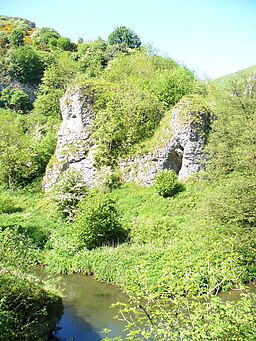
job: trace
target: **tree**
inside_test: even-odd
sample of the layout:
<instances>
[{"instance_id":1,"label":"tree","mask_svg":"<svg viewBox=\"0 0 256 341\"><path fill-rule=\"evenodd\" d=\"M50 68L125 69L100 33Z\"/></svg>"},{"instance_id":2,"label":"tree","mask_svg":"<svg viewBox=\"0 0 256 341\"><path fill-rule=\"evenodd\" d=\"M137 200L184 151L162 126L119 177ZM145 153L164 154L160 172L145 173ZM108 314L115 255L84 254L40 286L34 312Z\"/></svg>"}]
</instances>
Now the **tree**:
<instances>
[{"instance_id":1,"label":"tree","mask_svg":"<svg viewBox=\"0 0 256 341\"><path fill-rule=\"evenodd\" d=\"M213 95L219 99L215 103L213 110L217 118L213 124L207 148L208 156L208 162L206 162L206 167L208 176L215 184L216 189L210 193L206 199L208 211L213 218L226 222L238 223L244 225L255 226L256 217L255 213L256 187L255 173L256 163L255 151L256 129L256 79L247 80L240 77L232 80L226 92L222 88L217 90L217 94Z\"/></svg>"},{"instance_id":2,"label":"tree","mask_svg":"<svg viewBox=\"0 0 256 341\"><path fill-rule=\"evenodd\" d=\"M19 80L20 82L35 85L39 83L43 75L44 67L43 63L39 55L35 49L29 46L22 46L15 49L10 52L9 61L9 71L11 75Z\"/></svg>"},{"instance_id":3,"label":"tree","mask_svg":"<svg viewBox=\"0 0 256 341\"><path fill-rule=\"evenodd\" d=\"M107 44L101 39L96 40L98 41L81 43L78 47L78 51L76 55L78 60L78 63L80 71L89 78L94 77L98 77L102 72L104 67L107 63L106 54L105 52Z\"/></svg>"},{"instance_id":4,"label":"tree","mask_svg":"<svg viewBox=\"0 0 256 341\"><path fill-rule=\"evenodd\" d=\"M0 169L1 179L0 179L3 183L8 182L8 188L12 189L14 184L19 183L24 179L29 177L31 173L35 173L34 172L32 161L31 144L31 138L25 134L19 121L12 113L2 111L0 117Z\"/></svg>"},{"instance_id":5,"label":"tree","mask_svg":"<svg viewBox=\"0 0 256 341\"><path fill-rule=\"evenodd\" d=\"M120 27L115 28L113 32L109 34L108 40L108 44L111 45L119 45L121 50L123 49L132 48L130 49L140 48L141 44L141 41L139 37L135 32L124 26L120 26Z\"/></svg>"},{"instance_id":6,"label":"tree","mask_svg":"<svg viewBox=\"0 0 256 341\"><path fill-rule=\"evenodd\" d=\"M39 87L40 91L34 104L35 112L42 115L60 118L61 115L60 110L59 99L63 96L65 91L75 78L77 73L77 63L71 60L70 56L67 52L58 53L58 58L48 67L46 69L43 76L42 81Z\"/></svg>"},{"instance_id":7,"label":"tree","mask_svg":"<svg viewBox=\"0 0 256 341\"><path fill-rule=\"evenodd\" d=\"M57 40L57 48L58 46L61 50L66 51L72 51L74 48L74 44L72 44L71 40L69 38L61 37Z\"/></svg>"},{"instance_id":8,"label":"tree","mask_svg":"<svg viewBox=\"0 0 256 341\"><path fill-rule=\"evenodd\" d=\"M33 38L34 45L35 45L42 48L42 47L47 46L52 38L57 40L58 39L60 38L60 34L56 31L54 29L48 28L44 28L37 30L33 35L32 40Z\"/></svg>"}]
</instances>

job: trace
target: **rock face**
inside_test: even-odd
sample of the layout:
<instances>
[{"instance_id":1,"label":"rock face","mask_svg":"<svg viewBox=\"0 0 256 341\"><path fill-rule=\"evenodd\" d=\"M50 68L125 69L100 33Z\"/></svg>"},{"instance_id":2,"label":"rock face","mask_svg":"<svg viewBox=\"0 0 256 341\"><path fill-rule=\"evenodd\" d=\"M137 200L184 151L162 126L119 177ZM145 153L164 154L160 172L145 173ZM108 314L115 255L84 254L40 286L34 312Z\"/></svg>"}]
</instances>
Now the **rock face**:
<instances>
[{"instance_id":1,"label":"rock face","mask_svg":"<svg viewBox=\"0 0 256 341\"><path fill-rule=\"evenodd\" d=\"M48 166L46 172L43 182L43 189L46 191L50 189L58 179L61 173L70 168L73 168L82 172L85 181L90 185L94 180L96 169L93 164L93 156L95 147L93 145L90 138L91 132L91 127L94 117L94 113L92 109L92 104L89 99L84 97L82 89L78 87L69 90L61 100L60 102L63 120L58 133L58 139L55 154Z\"/></svg>"},{"instance_id":2,"label":"rock face","mask_svg":"<svg viewBox=\"0 0 256 341\"><path fill-rule=\"evenodd\" d=\"M196 98L191 96L184 99L173 109L169 128L170 134L164 141L161 147L156 148L150 153L140 156L136 156L132 158L120 160L119 164L122 179L126 182L131 181L144 186L151 185L157 172L164 169L173 169L178 175L180 180L185 179L202 168L203 149L205 145L210 122L210 116L208 111L202 104L202 99ZM49 190L58 179L61 173L71 168L82 171L84 181L91 187L95 186L100 173L94 165L94 155L97 147L93 144L91 137L92 124L95 117L95 114L92 108L92 99L84 94L84 90L78 87L69 90L61 100L61 107L63 120L58 135L58 140L55 154L47 168L43 183L44 190Z\"/></svg>"},{"instance_id":3,"label":"rock face","mask_svg":"<svg viewBox=\"0 0 256 341\"><path fill-rule=\"evenodd\" d=\"M179 180L183 180L187 178L192 174L198 172L202 167L203 152L210 124L210 115L207 109L197 102L195 107L192 98L187 98L178 104L172 111L172 118L170 122L170 137L162 147L148 154L121 162L120 166L122 171L124 181L133 181L138 184L146 186L153 183L155 175L159 170L172 169L178 174Z\"/></svg>"}]
</instances>

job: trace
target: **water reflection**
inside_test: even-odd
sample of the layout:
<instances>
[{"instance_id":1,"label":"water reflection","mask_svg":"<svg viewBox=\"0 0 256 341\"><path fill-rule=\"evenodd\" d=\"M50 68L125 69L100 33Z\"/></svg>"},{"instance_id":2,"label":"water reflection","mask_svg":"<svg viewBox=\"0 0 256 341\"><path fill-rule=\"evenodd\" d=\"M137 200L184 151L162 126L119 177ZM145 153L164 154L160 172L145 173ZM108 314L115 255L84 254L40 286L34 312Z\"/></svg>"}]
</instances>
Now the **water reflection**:
<instances>
[{"instance_id":1,"label":"water reflection","mask_svg":"<svg viewBox=\"0 0 256 341\"><path fill-rule=\"evenodd\" d=\"M112 329L112 332L108 334L109 337L113 337L121 335L125 336L122 331L125 325L121 322L112 318L118 313L114 308L110 308L110 305L118 301L125 302L128 300L127 296L114 286L105 283L97 282L94 278L76 274L72 275L64 276L61 279L60 284L64 291L65 296L63 300L64 308L64 313L58 325L54 335L59 340L72 341L70 340L79 341L96 341L100 340L106 336L101 333L104 328Z\"/></svg>"}]
</instances>

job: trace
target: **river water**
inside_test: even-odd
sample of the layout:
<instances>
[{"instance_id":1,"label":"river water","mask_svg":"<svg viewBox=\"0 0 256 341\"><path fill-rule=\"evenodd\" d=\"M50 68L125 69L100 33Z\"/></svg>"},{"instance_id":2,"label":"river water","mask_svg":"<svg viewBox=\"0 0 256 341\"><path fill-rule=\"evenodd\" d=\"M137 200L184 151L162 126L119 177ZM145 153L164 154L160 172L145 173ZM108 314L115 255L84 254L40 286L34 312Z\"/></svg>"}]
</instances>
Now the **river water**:
<instances>
[{"instance_id":1,"label":"river water","mask_svg":"<svg viewBox=\"0 0 256 341\"><path fill-rule=\"evenodd\" d=\"M60 280L60 286L63 290L65 295L63 299L64 309L64 313L54 333L54 337L49 340L74 341L95 341L102 340L105 336L112 337L121 336L125 337L123 330L125 326L123 322L112 318L118 314L116 308L110 308L111 304L118 302L128 302L128 298L121 290L114 286L106 283L96 281L93 277L76 274L70 275L62 276ZM232 300L238 300L241 294L241 290L232 290L228 293L220 293L219 295L223 301ZM249 284L249 291L256 293L256 288L254 284ZM101 331L105 328L112 329L108 335L104 335Z\"/></svg>"},{"instance_id":2,"label":"river water","mask_svg":"<svg viewBox=\"0 0 256 341\"><path fill-rule=\"evenodd\" d=\"M105 328L111 329L111 331L107 336L109 337L113 337L121 335L126 336L123 332L124 323L112 318L117 315L117 310L114 308L110 308L111 304L118 302L127 302L128 298L121 290L114 286L109 284L96 281L93 277L76 274L63 276L60 280L60 287L63 289L65 297L63 299L64 309L64 313L58 325L54 334L57 340L66 341L96 341L101 340L106 336L101 332Z\"/></svg>"}]
</instances>

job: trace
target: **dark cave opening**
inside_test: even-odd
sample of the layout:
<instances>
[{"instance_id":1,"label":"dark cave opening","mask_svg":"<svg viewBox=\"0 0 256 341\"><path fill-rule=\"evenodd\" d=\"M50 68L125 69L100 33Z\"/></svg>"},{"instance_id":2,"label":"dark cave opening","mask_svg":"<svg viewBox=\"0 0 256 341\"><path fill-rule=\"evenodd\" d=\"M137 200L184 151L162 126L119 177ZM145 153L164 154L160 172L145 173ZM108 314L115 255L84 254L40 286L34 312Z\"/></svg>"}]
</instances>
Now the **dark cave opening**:
<instances>
[{"instance_id":1,"label":"dark cave opening","mask_svg":"<svg viewBox=\"0 0 256 341\"><path fill-rule=\"evenodd\" d=\"M179 148L174 149L169 152L167 158L164 162L163 165L163 169L174 170L178 175L182 166L183 154L184 149L180 146Z\"/></svg>"}]
</instances>

